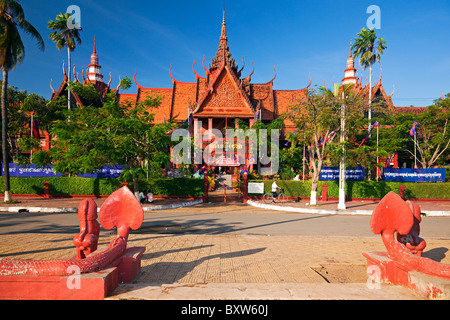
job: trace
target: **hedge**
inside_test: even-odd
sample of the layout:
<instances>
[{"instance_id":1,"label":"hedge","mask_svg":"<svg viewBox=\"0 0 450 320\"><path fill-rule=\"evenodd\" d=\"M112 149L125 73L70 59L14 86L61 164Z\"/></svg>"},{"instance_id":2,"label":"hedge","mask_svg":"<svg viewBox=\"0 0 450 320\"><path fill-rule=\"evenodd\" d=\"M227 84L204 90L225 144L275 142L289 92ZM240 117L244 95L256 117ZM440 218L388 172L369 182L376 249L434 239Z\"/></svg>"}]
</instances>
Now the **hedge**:
<instances>
[{"instance_id":1,"label":"hedge","mask_svg":"<svg viewBox=\"0 0 450 320\"><path fill-rule=\"evenodd\" d=\"M44 186L43 182L46 181L50 182L49 189L51 195L109 195L122 186L118 179L98 178L66 177L11 177L10 180L12 194L43 194ZM181 196L203 196L203 179L199 179L178 178L176 179L159 179L147 181L140 179L139 184L140 191L149 191L156 195ZM0 192L4 194L4 180L0 178ZM133 190L133 184L129 183L130 190Z\"/></svg>"},{"instance_id":2,"label":"hedge","mask_svg":"<svg viewBox=\"0 0 450 320\"><path fill-rule=\"evenodd\" d=\"M204 190L204 179L178 178L167 178L165 179L157 179L146 181L148 180L140 180L140 188L143 191L149 191L155 195L178 196L203 196Z\"/></svg>"},{"instance_id":3,"label":"hedge","mask_svg":"<svg viewBox=\"0 0 450 320\"><path fill-rule=\"evenodd\" d=\"M393 191L398 194L400 185L405 185L405 197L411 199L450 199L450 182L426 183L396 182L374 181L346 181L346 198L383 198L388 192ZM309 181L277 180L277 185L283 189L288 197L301 197L306 198L310 196L312 183ZM321 197L322 191L322 184L328 184L327 193L330 198L339 198L339 185L338 181L319 181L317 195ZM253 182L260 182L264 183L264 192L270 192L273 180L258 180ZM260 196L262 195L248 194L251 196Z\"/></svg>"}]
</instances>

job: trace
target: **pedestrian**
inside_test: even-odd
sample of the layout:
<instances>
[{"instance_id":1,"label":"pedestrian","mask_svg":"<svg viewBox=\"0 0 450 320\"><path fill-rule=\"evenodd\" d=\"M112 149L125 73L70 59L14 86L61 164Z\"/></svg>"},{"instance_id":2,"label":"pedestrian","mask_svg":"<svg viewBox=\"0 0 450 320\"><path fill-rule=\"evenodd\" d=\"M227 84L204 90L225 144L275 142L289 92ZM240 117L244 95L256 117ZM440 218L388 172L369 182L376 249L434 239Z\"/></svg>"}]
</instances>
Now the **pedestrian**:
<instances>
[{"instance_id":1,"label":"pedestrian","mask_svg":"<svg viewBox=\"0 0 450 320\"><path fill-rule=\"evenodd\" d=\"M272 185L272 190L273 198L275 199L277 196L277 189L280 189L279 185L278 187L276 180L277 182L277 179L274 179L274 181Z\"/></svg>"}]
</instances>

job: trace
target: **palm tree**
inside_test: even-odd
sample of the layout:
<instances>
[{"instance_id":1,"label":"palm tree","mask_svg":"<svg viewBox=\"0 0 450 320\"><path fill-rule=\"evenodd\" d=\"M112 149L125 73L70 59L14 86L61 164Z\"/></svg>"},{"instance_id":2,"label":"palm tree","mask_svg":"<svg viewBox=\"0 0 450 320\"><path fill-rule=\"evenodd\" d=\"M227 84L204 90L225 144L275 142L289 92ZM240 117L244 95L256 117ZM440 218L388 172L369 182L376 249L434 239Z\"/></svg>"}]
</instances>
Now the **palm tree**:
<instances>
[{"instance_id":1,"label":"palm tree","mask_svg":"<svg viewBox=\"0 0 450 320\"><path fill-rule=\"evenodd\" d=\"M369 133L371 129L371 122L372 114L371 110L372 94L372 65L377 62L380 62L381 56L386 48L386 41L382 38L378 38L374 30L372 29L368 30L362 27L362 30L357 34L357 38L355 40L355 44L351 47L353 57L360 57L360 63L364 68L365 72L368 66L370 71L369 88L369 106L368 111L369 129Z\"/></svg>"},{"instance_id":2,"label":"palm tree","mask_svg":"<svg viewBox=\"0 0 450 320\"><path fill-rule=\"evenodd\" d=\"M77 44L81 44L81 40L79 32L82 28L69 28L68 23L67 23L71 16L70 12L63 14L61 13L56 16L55 21L48 21L48 28L54 30L49 36L56 45L57 49L60 50L65 47L67 47L68 53L68 80L71 81L71 52L75 50ZM71 107L71 103L70 90L68 90L68 109L72 108Z\"/></svg>"},{"instance_id":3,"label":"palm tree","mask_svg":"<svg viewBox=\"0 0 450 320\"><path fill-rule=\"evenodd\" d=\"M36 29L25 19L25 15L23 9L18 0L0 0L0 66L3 74L1 103L2 113L2 151L4 170L4 181L5 185L4 200L6 202L12 200L10 189L9 162L9 151L7 147L8 124L7 105L7 96L8 72L15 67L17 63L22 63L25 55L25 49L19 31L19 29L28 34L37 41L38 48L43 51L45 47L42 37Z\"/></svg>"}]
</instances>

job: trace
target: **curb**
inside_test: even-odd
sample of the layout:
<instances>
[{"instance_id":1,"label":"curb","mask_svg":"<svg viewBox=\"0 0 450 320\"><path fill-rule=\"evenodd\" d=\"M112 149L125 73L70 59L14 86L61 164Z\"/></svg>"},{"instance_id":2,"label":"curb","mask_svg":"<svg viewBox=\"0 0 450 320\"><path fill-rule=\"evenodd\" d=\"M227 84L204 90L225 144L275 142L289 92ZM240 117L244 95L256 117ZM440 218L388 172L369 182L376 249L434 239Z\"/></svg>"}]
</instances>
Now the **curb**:
<instances>
[{"instance_id":1,"label":"curb","mask_svg":"<svg viewBox=\"0 0 450 320\"><path fill-rule=\"evenodd\" d=\"M75 213L79 212L77 208L67 208L45 207L0 207L0 211L4 212L13 213ZM202 199L198 200L176 204L164 205L160 205L149 207L143 207L144 212L156 210L163 210L172 209L191 206L203 203ZM99 208L96 210L98 211L101 209Z\"/></svg>"},{"instance_id":2,"label":"curb","mask_svg":"<svg viewBox=\"0 0 450 320\"><path fill-rule=\"evenodd\" d=\"M294 212L299 213L322 214L333 214L338 215L336 214L351 215L372 215L373 210L330 210L318 209L300 208L285 206L280 206L260 203L252 200L248 200L247 203L248 204L255 207L271 210L282 211ZM427 217L450 216L450 211L426 211L421 212Z\"/></svg>"}]
</instances>

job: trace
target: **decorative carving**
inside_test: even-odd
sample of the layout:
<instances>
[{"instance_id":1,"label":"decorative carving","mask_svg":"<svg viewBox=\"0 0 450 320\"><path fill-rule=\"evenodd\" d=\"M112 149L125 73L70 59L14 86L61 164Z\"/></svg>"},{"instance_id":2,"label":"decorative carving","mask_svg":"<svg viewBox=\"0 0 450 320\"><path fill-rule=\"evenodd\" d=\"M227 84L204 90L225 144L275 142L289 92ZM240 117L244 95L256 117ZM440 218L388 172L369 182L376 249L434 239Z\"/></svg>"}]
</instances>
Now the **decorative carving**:
<instances>
[{"instance_id":1,"label":"decorative carving","mask_svg":"<svg viewBox=\"0 0 450 320\"><path fill-rule=\"evenodd\" d=\"M80 204L78 210L78 218L80 221L80 233L75 236L73 240L74 245L77 247L77 259L83 259L97 249L97 244L100 230L100 226L97 220L97 206L95 202L91 199L84 199Z\"/></svg>"},{"instance_id":2,"label":"decorative carving","mask_svg":"<svg viewBox=\"0 0 450 320\"><path fill-rule=\"evenodd\" d=\"M428 258L421 257L421 254L427 243L419 236L420 229L419 224L421 220L420 215L420 207L416 204L412 202L403 200L400 196L393 192L390 192L382 199L372 213L371 221L370 225L372 230L375 234L381 234L383 242L388 252L389 258L411 270L411 269L426 274L446 279L450 279L450 265L439 263Z\"/></svg>"},{"instance_id":3,"label":"decorative carving","mask_svg":"<svg viewBox=\"0 0 450 320\"><path fill-rule=\"evenodd\" d=\"M80 273L88 273L102 270L122 256L127 247L127 241L130 229L135 230L140 227L143 221L143 209L132 192L127 187L123 187L109 196L101 207L99 217L100 222L104 229L109 230L113 228L117 228L117 235L105 249L95 251L84 259L79 259L35 260L13 259L0 259L0 275L6 276L27 275L50 276L66 276L72 273L71 268L76 267L80 270ZM96 245L95 235L96 235L95 224L92 219L95 206L89 201L81 203L79 209L80 225L84 224L84 220L92 222L73 239L77 244L77 251L84 247L84 243L88 244L91 251ZM85 232L92 236L80 236Z\"/></svg>"}]
</instances>

